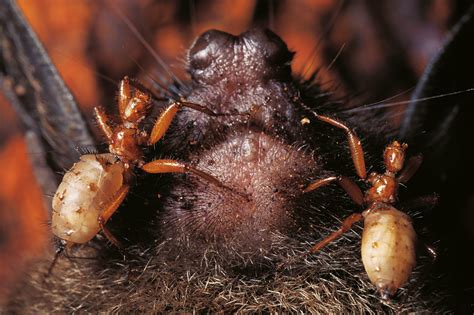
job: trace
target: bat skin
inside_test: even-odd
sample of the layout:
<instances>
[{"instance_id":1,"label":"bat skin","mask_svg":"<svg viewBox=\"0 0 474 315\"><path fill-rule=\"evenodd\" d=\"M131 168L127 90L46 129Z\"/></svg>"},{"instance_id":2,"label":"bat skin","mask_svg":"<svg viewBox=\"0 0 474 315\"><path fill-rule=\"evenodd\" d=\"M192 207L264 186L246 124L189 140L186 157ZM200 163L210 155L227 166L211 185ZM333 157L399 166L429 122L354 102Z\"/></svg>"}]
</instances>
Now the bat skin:
<instances>
[{"instance_id":1,"label":"bat skin","mask_svg":"<svg viewBox=\"0 0 474 315\"><path fill-rule=\"evenodd\" d=\"M50 276L45 276L52 259L52 252L40 265L36 264L14 292L5 310L11 313L71 312L135 312L204 311L208 312L261 311L305 311L330 313L393 312L440 312L450 307L450 298L425 257L421 257L409 282L392 301L381 301L369 281L360 260L360 228L349 234L323 252L293 262L288 270L277 271L275 266L307 250L312 243L338 226L338 220L356 209L338 187L329 186L308 194L302 194L302 188L313 180L334 173L355 175L344 133L315 120L311 108L321 114L336 110L336 105L328 106L329 100L318 98L319 88L292 76L290 65L292 54L281 39L267 30L253 29L236 37L222 32L210 31L200 36L189 51L188 70L192 78L187 87L187 100L208 106L216 112L250 114L221 117L210 117L192 110L181 110L163 142L159 155L170 155L186 161L215 176L232 190L227 190L190 175L150 176L139 175L134 192L109 224L113 233L126 241L128 246L122 253L106 245L106 241L99 237L89 244L72 251L71 255L87 259L60 257ZM380 147L386 144L386 139L378 139L379 143L372 142L368 134L362 135L366 152L381 152ZM141 197L148 193L159 198L144 205ZM355 127L362 122L353 117L350 126ZM310 120L309 124L300 123L304 116Z\"/></svg>"}]
</instances>

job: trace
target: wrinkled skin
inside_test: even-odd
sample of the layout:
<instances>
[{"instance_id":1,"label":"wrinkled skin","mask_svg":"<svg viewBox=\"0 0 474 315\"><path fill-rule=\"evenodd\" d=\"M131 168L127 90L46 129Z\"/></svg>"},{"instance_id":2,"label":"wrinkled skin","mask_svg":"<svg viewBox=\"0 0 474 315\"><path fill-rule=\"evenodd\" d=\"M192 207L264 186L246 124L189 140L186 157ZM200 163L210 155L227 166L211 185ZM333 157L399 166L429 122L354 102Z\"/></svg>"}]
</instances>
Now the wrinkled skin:
<instances>
[{"instance_id":1,"label":"wrinkled skin","mask_svg":"<svg viewBox=\"0 0 474 315\"><path fill-rule=\"evenodd\" d=\"M236 37L222 32L209 31L199 37L188 52L188 68L192 81L188 84L186 100L209 106L215 112L233 113L237 115L213 118L191 110L183 110L178 116L161 148L160 155L172 154L208 172L233 189L233 194L192 176L139 176L135 190L138 196L128 199L110 225L113 232L128 243L124 252L108 247L102 238L73 252L73 256L87 259L60 257L50 276L45 276L52 259L52 253L39 265L35 265L15 291L5 310L23 313L60 311L113 312L141 311L154 312L177 311L311 311L333 313L359 312L443 311L453 308L450 293L445 291L443 278L432 272L432 264L421 256L409 283L390 301L381 301L367 277L360 260L360 227L322 252L305 259L296 259L287 270L278 271L276 266L307 250L309 245L339 225L337 219L357 210L337 187L330 186L305 195L300 189L316 178L334 173L354 175L354 171L343 133L314 119L312 110L326 114L338 108L320 95L319 87L303 83L291 75L290 64L292 56L285 43L269 30L253 29ZM361 135L367 152L379 152L388 140L383 138L379 128L377 141L368 134ZM352 117L349 127L357 126L357 117ZM150 201L144 204L142 196L148 196ZM301 124L303 118L309 119L309 123Z\"/></svg>"}]
</instances>

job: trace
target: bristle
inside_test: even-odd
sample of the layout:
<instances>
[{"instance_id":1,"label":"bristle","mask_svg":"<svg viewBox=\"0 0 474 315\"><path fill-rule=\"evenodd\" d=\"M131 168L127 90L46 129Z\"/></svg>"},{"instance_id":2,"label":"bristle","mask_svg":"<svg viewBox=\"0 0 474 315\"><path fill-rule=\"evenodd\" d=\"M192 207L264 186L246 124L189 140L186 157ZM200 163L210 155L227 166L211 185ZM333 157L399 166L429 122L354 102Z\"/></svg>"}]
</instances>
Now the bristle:
<instances>
[{"instance_id":1,"label":"bristle","mask_svg":"<svg viewBox=\"0 0 474 315\"><path fill-rule=\"evenodd\" d=\"M99 154L99 152L97 148L96 147L88 146L84 146L82 147L78 147L77 150L80 154L80 155L93 154Z\"/></svg>"},{"instance_id":2,"label":"bristle","mask_svg":"<svg viewBox=\"0 0 474 315\"><path fill-rule=\"evenodd\" d=\"M230 135L228 139L213 149L200 155L197 167L211 174L216 174L221 182L236 191L245 194L249 198L243 198L241 194L226 192L221 188L199 179L189 177L173 190L170 201L166 203L162 229L167 237L181 239L188 237L220 242L227 247L242 248L242 251L249 251L259 255L271 246L270 235L278 231L286 233L295 228L294 213L298 211L300 200L305 200L300 187L306 183L308 174L315 174L319 171L312 155L284 143L261 132L243 131Z\"/></svg>"}]
</instances>

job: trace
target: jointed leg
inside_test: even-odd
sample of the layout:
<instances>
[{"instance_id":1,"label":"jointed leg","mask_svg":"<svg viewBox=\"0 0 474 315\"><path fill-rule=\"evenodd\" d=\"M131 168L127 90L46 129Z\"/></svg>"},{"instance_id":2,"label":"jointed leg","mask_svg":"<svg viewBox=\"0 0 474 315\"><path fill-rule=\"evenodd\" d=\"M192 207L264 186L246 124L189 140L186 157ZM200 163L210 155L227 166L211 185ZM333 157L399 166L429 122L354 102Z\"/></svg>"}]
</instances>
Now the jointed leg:
<instances>
[{"instance_id":1,"label":"jointed leg","mask_svg":"<svg viewBox=\"0 0 474 315\"><path fill-rule=\"evenodd\" d=\"M54 268L60 256L64 253L64 256L68 258L71 256L71 248L76 244L74 243L59 239L56 239L56 248L54 257L43 280L45 280L51 275Z\"/></svg>"},{"instance_id":2,"label":"jointed leg","mask_svg":"<svg viewBox=\"0 0 474 315\"><path fill-rule=\"evenodd\" d=\"M106 222L122 203L129 191L129 186L123 186L116 194L104 210L98 217L99 226L109 241L119 248L122 247L120 243L105 226Z\"/></svg>"},{"instance_id":3,"label":"jointed leg","mask_svg":"<svg viewBox=\"0 0 474 315\"><path fill-rule=\"evenodd\" d=\"M305 193L315 190L323 186L325 186L335 181L339 184L357 205L363 205L363 194L359 187L350 179L346 177L342 176L332 176L326 178L320 179L315 181L306 187L303 191Z\"/></svg>"},{"instance_id":4,"label":"jointed leg","mask_svg":"<svg viewBox=\"0 0 474 315\"><path fill-rule=\"evenodd\" d=\"M187 107L196 110L213 117L222 116L230 116L234 114L222 113L216 113L207 107L199 104L190 102L182 101L178 101L168 106L163 112L162 112L157 120L154 125L150 136L148 142L149 145L153 145L160 140L169 128L172 121L181 107Z\"/></svg>"},{"instance_id":5,"label":"jointed leg","mask_svg":"<svg viewBox=\"0 0 474 315\"><path fill-rule=\"evenodd\" d=\"M362 214L358 213L355 213L346 218L342 223L341 227L330 235L312 247L308 252L308 254L317 252L318 251L337 238L349 230L352 226L354 224L359 221L363 218Z\"/></svg>"},{"instance_id":6,"label":"jointed leg","mask_svg":"<svg viewBox=\"0 0 474 315\"><path fill-rule=\"evenodd\" d=\"M131 96L130 89L130 84L129 79L126 75L120 82L118 97L118 102L119 112L121 116L127 106Z\"/></svg>"},{"instance_id":7,"label":"jointed leg","mask_svg":"<svg viewBox=\"0 0 474 315\"><path fill-rule=\"evenodd\" d=\"M163 136L169 128L170 125L180 108L179 103L173 103L166 108L160 115L154 125L148 140L148 145L152 145L159 141Z\"/></svg>"},{"instance_id":8,"label":"jointed leg","mask_svg":"<svg viewBox=\"0 0 474 315\"><path fill-rule=\"evenodd\" d=\"M51 263L45 276L45 279L49 277L52 273L53 269L55 266L60 255L64 252L67 245L64 244L65 241L61 240L57 242L55 253L53 260Z\"/></svg>"},{"instance_id":9,"label":"jointed leg","mask_svg":"<svg viewBox=\"0 0 474 315\"><path fill-rule=\"evenodd\" d=\"M355 213L346 218L343 222L341 228L334 232L326 238L321 241L315 245L308 251L294 259L300 259L310 254L315 253L340 236L350 229L353 224L359 221L364 217L359 213ZM286 262L282 263L277 266L277 270L281 270L287 267L292 262Z\"/></svg>"},{"instance_id":10,"label":"jointed leg","mask_svg":"<svg viewBox=\"0 0 474 315\"><path fill-rule=\"evenodd\" d=\"M97 122L104 135L105 135L108 141L111 142L113 133L112 129L109 124L109 120L107 115L103 109L99 107L95 107L94 110L94 115Z\"/></svg>"},{"instance_id":11,"label":"jointed leg","mask_svg":"<svg viewBox=\"0 0 474 315\"><path fill-rule=\"evenodd\" d=\"M155 160L144 165L142 168L145 172L152 173L181 173L190 172L216 185L221 187L228 188L228 187L221 183L218 179L211 175L195 168L185 163L174 160Z\"/></svg>"},{"instance_id":12,"label":"jointed leg","mask_svg":"<svg viewBox=\"0 0 474 315\"><path fill-rule=\"evenodd\" d=\"M189 102L183 101L179 101L181 102L178 102L180 106L185 107L187 107L201 112L210 116L216 117L219 116L228 116L229 114L216 113L207 107L196 103Z\"/></svg>"},{"instance_id":13,"label":"jointed leg","mask_svg":"<svg viewBox=\"0 0 474 315\"><path fill-rule=\"evenodd\" d=\"M329 117L320 115L316 115L316 118L331 125L344 130L346 132L349 144L349 146L353 162L357 173L360 178L365 179L366 177L366 171L364 155L360 139L358 137L353 131L344 124L336 120Z\"/></svg>"},{"instance_id":14,"label":"jointed leg","mask_svg":"<svg viewBox=\"0 0 474 315\"><path fill-rule=\"evenodd\" d=\"M105 223L104 219L100 216L99 215L98 220L99 224L102 231L108 240L114 245L119 248L122 248L122 244L118 241L108 229L105 225Z\"/></svg>"},{"instance_id":15,"label":"jointed leg","mask_svg":"<svg viewBox=\"0 0 474 315\"><path fill-rule=\"evenodd\" d=\"M192 166L185 163L174 160L156 160L146 164L141 167L145 172L152 173L192 173L203 179L208 181L218 186L231 191L239 195L248 200L249 200L249 196L245 193L240 191L237 191L227 186L222 183L215 177Z\"/></svg>"}]
</instances>

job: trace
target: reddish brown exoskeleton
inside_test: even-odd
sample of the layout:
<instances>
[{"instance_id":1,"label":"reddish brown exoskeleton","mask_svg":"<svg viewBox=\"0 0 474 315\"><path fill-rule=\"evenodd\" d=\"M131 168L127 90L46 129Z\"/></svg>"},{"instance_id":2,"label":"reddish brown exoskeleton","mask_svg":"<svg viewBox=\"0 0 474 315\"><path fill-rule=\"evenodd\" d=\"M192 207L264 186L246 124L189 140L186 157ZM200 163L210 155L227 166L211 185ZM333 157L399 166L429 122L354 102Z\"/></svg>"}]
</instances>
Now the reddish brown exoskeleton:
<instances>
[{"instance_id":1,"label":"reddish brown exoskeleton","mask_svg":"<svg viewBox=\"0 0 474 315\"><path fill-rule=\"evenodd\" d=\"M116 127L112 126L106 113L100 108L95 108L94 114L98 124L109 144L109 153L83 155L77 163L66 173L53 198L52 229L54 234L69 245L87 243L101 230L112 243L119 246L119 242L108 230L105 225L107 221L118 208L126 197L129 190L134 169L138 167L149 173L177 173L190 172L217 185L222 185L216 178L187 164L173 160L157 160L144 164L142 146L154 144L161 139L169 127L174 117L182 106L190 107L210 115L216 115L211 111L201 105L185 102L174 102L165 109L155 123L150 135L139 127L140 123L148 116L151 108L152 99L150 95L132 87L126 76L120 83L118 99L118 107L121 121Z\"/></svg>"},{"instance_id":2,"label":"reddish brown exoskeleton","mask_svg":"<svg viewBox=\"0 0 474 315\"><path fill-rule=\"evenodd\" d=\"M384 174L371 173L366 181L372 186L363 194L359 187L349 179L341 176L337 176L320 179L309 185L304 191L308 192L328 184L334 181L338 182L351 197L356 204L367 207L362 213L356 213L351 215L343 221L340 229L334 232L311 248L309 253L313 253L319 250L349 230L354 223L364 219L364 228L361 249L363 263L370 280L377 288L383 298L388 298L407 282L412 270L416 263L415 245L416 236L411 219L408 215L396 209L393 205L397 202L399 184L407 182L417 170L421 162L421 156L412 157L404 169L405 153L408 144L401 144L397 141L394 141L386 147L384 154L384 162L386 170ZM403 170L397 178L397 174Z\"/></svg>"}]
</instances>

